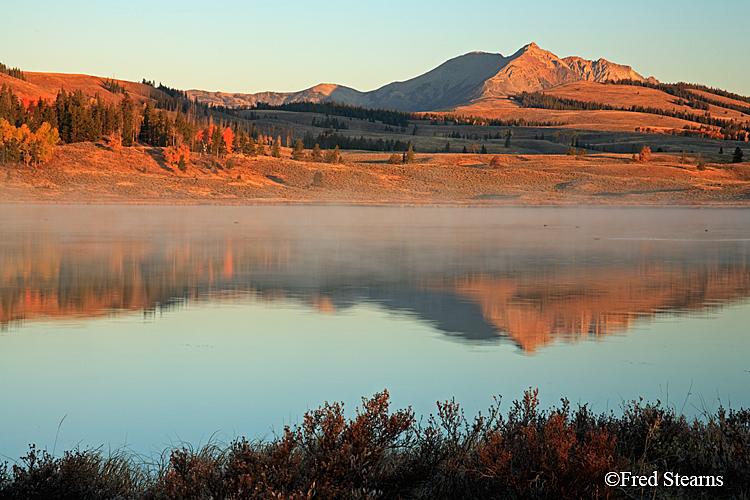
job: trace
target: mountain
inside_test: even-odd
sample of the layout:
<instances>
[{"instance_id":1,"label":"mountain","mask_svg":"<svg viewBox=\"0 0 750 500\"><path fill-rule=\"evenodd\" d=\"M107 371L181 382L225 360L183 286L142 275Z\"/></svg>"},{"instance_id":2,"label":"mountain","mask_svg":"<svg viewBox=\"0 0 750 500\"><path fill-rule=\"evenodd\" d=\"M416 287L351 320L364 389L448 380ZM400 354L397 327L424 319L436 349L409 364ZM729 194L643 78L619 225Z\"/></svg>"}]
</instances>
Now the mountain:
<instances>
[{"instance_id":1,"label":"mountain","mask_svg":"<svg viewBox=\"0 0 750 500\"><path fill-rule=\"evenodd\" d=\"M472 52L449 60L427 73L402 82L394 82L369 92L361 92L348 87L332 84L322 84L299 92L287 93L266 92L253 94L233 94L192 90L187 93L201 102L230 107L251 106L259 102L264 102L275 105L306 101L316 102L331 101L370 108L382 108L406 111L432 111L448 109L490 99L503 98L526 91L530 92L548 89L567 83L581 81L601 82L624 79L645 80L629 66L612 63L603 59L592 61L576 57L560 58L532 43L525 46L509 57L494 53Z\"/></svg>"}]
</instances>

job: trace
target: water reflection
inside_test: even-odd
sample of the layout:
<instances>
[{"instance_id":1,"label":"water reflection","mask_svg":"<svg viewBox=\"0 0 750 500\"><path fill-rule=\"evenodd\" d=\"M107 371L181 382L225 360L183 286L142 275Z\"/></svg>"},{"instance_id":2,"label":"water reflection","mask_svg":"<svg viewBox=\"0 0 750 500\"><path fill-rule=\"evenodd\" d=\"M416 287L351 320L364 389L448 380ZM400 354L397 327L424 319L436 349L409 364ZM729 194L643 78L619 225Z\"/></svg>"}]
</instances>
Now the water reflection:
<instances>
[{"instance_id":1,"label":"water reflection","mask_svg":"<svg viewBox=\"0 0 750 500\"><path fill-rule=\"evenodd\" d=\"M367 301L421 319L452 339L477 342L511 341L528 353L554 341L570 342L625 332L636 322L662 315L700 314L750 296L750 216L746 210L634 209L433 209L357 207L92 207L1 206L0 217L0 326L4 328L39 319L64 319L166 310L178 304L250 295L274 303L304 303L323 314L335 314Z\"/></svg>"}]
</instances>

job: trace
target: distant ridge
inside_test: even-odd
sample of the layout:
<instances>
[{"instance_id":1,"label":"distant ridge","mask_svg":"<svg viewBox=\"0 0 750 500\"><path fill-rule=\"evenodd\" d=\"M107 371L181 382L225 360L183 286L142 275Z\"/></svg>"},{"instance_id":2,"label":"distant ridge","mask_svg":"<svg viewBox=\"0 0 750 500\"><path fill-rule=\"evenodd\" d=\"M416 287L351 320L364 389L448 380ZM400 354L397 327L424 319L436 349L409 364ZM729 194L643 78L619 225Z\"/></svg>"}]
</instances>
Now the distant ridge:
<instances>
[{"instance_id":1,"label":"distant ridge","mask_svg":"<svg viewBox=\"0 0 750 500\"><path fill-rule=\"evenodd\" d=\"M524 92L538 91L577 81L601 82L625 79L646 80L629 66L616 64L603 59L593 61L571 56L561 59L551 52L541 49L534 43L530 43L508 57L498 54L482 52L472 52L449 60L423 75L401 82L394 82L369 92L361 92L351 88L334 84L321 84L302 91L289 93L267 92L251 94L212 92L191 89L188 94L203 103L232 107L253 106L259 102L275 105L304 101L313 102L332 101L370 108L383 108L404 111L434 111L469 105L475 101L506 97Z\"/></svg>"}]
</instances>

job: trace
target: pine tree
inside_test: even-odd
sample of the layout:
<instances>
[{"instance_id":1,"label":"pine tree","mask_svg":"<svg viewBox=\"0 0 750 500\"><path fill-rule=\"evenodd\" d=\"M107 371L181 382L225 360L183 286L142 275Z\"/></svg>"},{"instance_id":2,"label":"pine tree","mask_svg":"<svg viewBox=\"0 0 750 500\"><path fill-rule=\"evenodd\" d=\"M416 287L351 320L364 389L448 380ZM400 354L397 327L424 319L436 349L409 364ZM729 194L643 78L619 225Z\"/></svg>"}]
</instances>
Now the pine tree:
<instances>
[{"instance_id":1,"label":"pine tree","mask_svg":"<svg viewBox=\"0 0 750 500\"><path fill-rule=\"evenodd\" d=\"M211 135L211 153L219 157L224 156L227 152L225 144L221 127L215 126Z\"/></svg>"},{"instance_id":2,"label":"pine tree","mask_svg":"<svg viewBox=\"0 0 750 500\"><path fill-rule=\"evenodd\" d=\"M735 163L739 163L743 161L743 153L740 147L738 145L735 150L733 154L733 157L732 162Z\"/></svg>"},{"instance_id":3,"label":"pine tree","mask_svg":"<svg viewBox=\"0 0 750 500\"><path fill-rule=\"evenodd\" d=\"M128 147L133 146L135 139L135 126L134 119L135 121L134 113L135 111L134 104L127 93L121 102L122 124L122 146Z\"/></svg>"},{"instance_id":4,"label":"pine tree","mask_svg":"<svg viewBox=\"0 0 750 500\"><path fill-rule=\"evenodd\" d=\"M142 143L153 145L155 145L155 124L156 118L153 107L150 101L146 103L143 112L143 116L140 129L138 136L138 140Z\"/></svg>"},{"instance_id":5,"label":"pine tree","mask_svg":"<svg viewBox=\"0 0 750 500\"><path fill-rule=\"evenodd\" d=\"M254 139L251 137L249 137L246 143L243 147L243 153L250 156L255 156L259 153L258 152Z\"/></svg>"},{"instance_id":6,"label":"pine tree","mask_svg":"<svg viewBox=\"0 0 750 500\"><path fill-rule=\"evenodd\" d=\"M298 139L295 144L292 153L292 159L299 161L304 160L305 155L304 150L304 144L302 140Z\"/></svg>"},{"instance_id":7,"label":"pine tree","mask_svg":"<svg viewBox=\"0 0 750 500\"><path fill-rule=\"evenodd\" d=\"M409 164L414 162L414 158L415 156L412 145L410 144L405 156L405 163Z\"/></svg>"},{"instance_id":8,"label":"pine tree","mask_svg":"<svg viewBox=\"0 0 750 500\"><path fill-rule=\"evenodd\" d=\"M321 162L321 161L323 157L319 144L316 143L313 148L311 154L311 160L314 162Z\"/></svg>"},{"instance_id":9,"label":"pine tree","mask_svg":"<svg viewBox=\"0 0 750 500\"><path fill-rule=\"evenodd\" d=\"M326 154L325 161L332 164L339 163L340 161L340 157L339 148L337 144L333 150L329 150Z\"/></svg>"},{"instance_id":10,"label":"pine tree","mask_svg":"<svg viewBox=\"0 0 750 500\"><path fill-rule=\"evenodd\" d=\"M275 158L280 158L281 156L281 146L279 138L277 138L275 142L273 144L272 149L271 156Z\"/></svg>"}]
</instances>

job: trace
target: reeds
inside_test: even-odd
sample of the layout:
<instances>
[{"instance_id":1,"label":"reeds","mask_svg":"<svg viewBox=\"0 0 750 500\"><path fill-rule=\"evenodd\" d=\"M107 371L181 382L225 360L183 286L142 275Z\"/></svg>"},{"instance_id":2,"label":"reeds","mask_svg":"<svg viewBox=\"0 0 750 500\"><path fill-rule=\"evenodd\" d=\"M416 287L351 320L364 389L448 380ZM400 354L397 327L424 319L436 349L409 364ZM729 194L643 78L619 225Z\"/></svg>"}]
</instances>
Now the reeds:
<instances>
[{"instance_id":1,"label":"reeds","mask_svg":"<svg viewBox=\"0 0 750 500\"><path fill-rule=\"evenodd\" d=\"M572 410L565 399L560 406L541 411L536 391L530 390L503 415L499 398L486 412L469 420L454 400L437 404L437 413L417 421L411 409L390 411L388 391L364 399L353 418L345 417L343 403L328 403L306 414L301 425L285 428L284 433L268 441L249 442L243 437L225 446L212 441L196 450L187 444L170 449L153 462L124 451L108 453L101 449L68 451L59 459L33 447L16 465L0 467L0 499L310 499L371 499L622 498L747 498L750 490L750 410L718 411L692 421L661 405L634 401L623 405L622 415L593 413L584 405ZM722 487L607 487L604 476L611 471L645 475L670 471L689 476L722 476Z\"/></svg>"}]
</instances>

